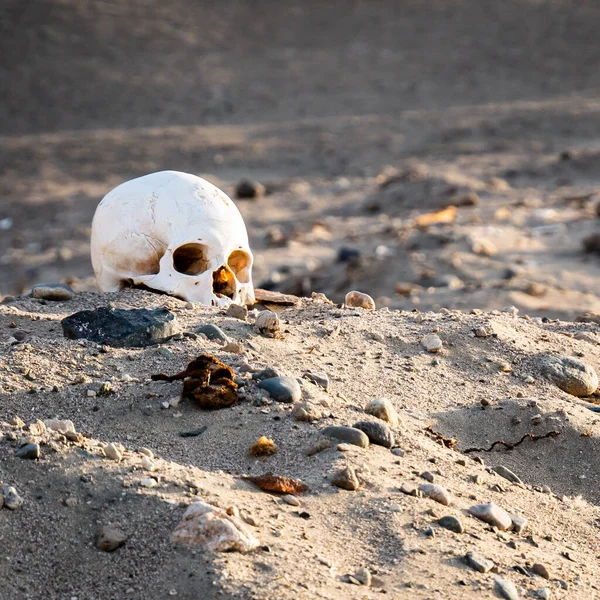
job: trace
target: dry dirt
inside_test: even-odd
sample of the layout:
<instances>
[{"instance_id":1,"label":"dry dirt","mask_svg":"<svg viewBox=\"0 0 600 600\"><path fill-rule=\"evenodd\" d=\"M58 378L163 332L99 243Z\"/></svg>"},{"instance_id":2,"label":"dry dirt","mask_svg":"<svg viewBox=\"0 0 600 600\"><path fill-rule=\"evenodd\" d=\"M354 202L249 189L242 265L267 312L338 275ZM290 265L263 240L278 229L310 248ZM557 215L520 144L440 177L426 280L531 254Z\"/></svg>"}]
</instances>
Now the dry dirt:
<instances>
[{"instance_id":1,"label":"dry dirt","mask_svg":"<svg viewBox=\"0 0 600 600\"><path fill-rule=\"evenodd\" d=\"M512 579L523 598L546 586L555 598L598 598L598 419L589 400L576 400L540 377L540 355L577 356L599 370L599 325L569 322L583 312L600 313L600 256L582 252L582 239L597 232L600 176L600 6L593 2L468 0L384 2L252 2L7 0L0 15L0 295L19 295L37 282L68 280L79 293L71 302L45 304L23 297L0 307L0 480L14 486L26 501L21 511L0 510L0 597L13 599L298 598L495 598L494 576ZM308 300L283 311L284 339L267 339L218 311L139 291L106 296L95 292L89 257L90 222L98 201L121 181L161 169L177 169L206 177L232 195L239 178L261 180L269 193L261 199L239 201L256 257L254 276L258 285L302 295L323 291L338 304L350 288L375 296L377 312L347 309ZM205 351L238 369L245 361L300 378L308 369L328 373L332 385L327 393L305 379L302 396L319 404L325 416L314 424L295 422L287 404L254 405L260 393L249 384L245 401L232 408L206 413L186 402L164 410L160 404L179 395L182 384L151 382L153 372L177 372ZM152 348L100 351L94 344L65 340L59 323L63 316L111 302L121 307L171 307L183 332L212 321L245 346L245 355L226 354L217 343L185 338ZM262 549L248 555L195 553L172 547L169 537L187 505L197 496L224 507L236 506L254 517ZM310 458L304 455L326 425L361 421L368 400L390 397L405 422L396 433L403 457L377 446L340 452L334 446ZM86 436L83 445L41 434L42 459L30 462L13 456L26 430L6 424L17 415L27 424L55 417L71 419ZM296 508L238 478L270 471L303 479L311 488ZM469 505L490 500L530 520L522 534L495 532L466 514ZM397 491L403 482L420 483L426 470L453 494L450 508ZM116 524L130 536L123 547L110 555L95 548L100 525ZM464 456L462 450L558 429L559 437ZM330 484L331 474L347 463L358 467L363 482L358 492L341 491ZM451 203L460 204L453 222L419 228L415 219ZM158 456L157 488L141 488L142 445ZM262 434L274 438L279 452L265 460L250 457L247 450ZM496 572L481 574L464 565L468 549L494 560ZM441 355L426 354L419 340L436 328L445 345ZM444 514L460 516L467 532L457 535L434 524ZM100 446L117 441L128 449L121 464L103 457ZM374 572L371 589L345 582L361 566ZM511 484L485 467L506 465L522 478L524 486ZM426 427L459 440L453 450L438 444ZM513 304L520 314L470 314L470 309L499 310ZM533 563L547 565L551 581L530 574ZM105 381L113 382L114 395L90 397ZM497 334L481 340L471 333L485 323ZM206 431L196 438L180 438L180 432L206 425ZM11 322L26 336L15 344Z\"/></svg>"}]
</instances>

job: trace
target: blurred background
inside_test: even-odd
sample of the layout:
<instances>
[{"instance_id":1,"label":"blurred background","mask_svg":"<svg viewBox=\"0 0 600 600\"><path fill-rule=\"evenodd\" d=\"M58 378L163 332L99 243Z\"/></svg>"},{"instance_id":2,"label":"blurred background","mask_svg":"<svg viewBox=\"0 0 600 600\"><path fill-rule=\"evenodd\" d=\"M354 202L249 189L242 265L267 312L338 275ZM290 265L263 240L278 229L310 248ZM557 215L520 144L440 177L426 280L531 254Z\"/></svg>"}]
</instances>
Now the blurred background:
<instances>
[{"instance_id":1,"label":"blurred background","mask_svg":"<svg viewBox=\"0 0 600 600\"><path fill-rule=\"evenodd\" d=\"M77 290L94 290L89 251L90 224L96 205L111 188L130 178L170 168L204 176L233 197L244 215L256 257L255 284L300 295L320 291L339 302L350 288L365 291L390 308L501 308L513 304L529 315L571 318L588 311L599 313L600 241L600 3L590 0L367 0L363 1L183 0L3 0L0 16L0 295L19 294L35 283L67 280ZM242 179L252 182L249 197L236 199L236 188Z\"/></svg>"}]
</instances>

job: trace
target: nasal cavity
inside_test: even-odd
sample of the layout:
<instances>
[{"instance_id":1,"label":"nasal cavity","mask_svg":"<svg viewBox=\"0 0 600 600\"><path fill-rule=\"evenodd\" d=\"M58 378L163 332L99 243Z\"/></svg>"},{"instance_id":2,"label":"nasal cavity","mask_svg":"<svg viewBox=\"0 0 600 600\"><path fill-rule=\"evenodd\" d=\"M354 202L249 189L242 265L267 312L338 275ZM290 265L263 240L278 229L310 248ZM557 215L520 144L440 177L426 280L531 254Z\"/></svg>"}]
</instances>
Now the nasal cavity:
<instances>
[{"instance_id":1,"label":"nasal cavity","mask_svg":"<svg viewBox=\"0 0 600 600\"><path fill-rule=\"evenodd\" d=\"M209 266L209 261L207 260L208 248L202 244L194 243L189 243L178 247L173 253L173 266L176 271L183 274L193 276L198 275L208 270Z\"/></svg>"},{"instance_id":2,"label":"nasal cavity","mask_svg":"<svg viewBox=\"0 0 600 600\"><path fill-rule=\"evenodd\" d=\"M218 296L225 296L233 299L236 292L236 280L234 274L228 266L224 265L213 272L213 293Z\"/></svg>"}]
</instances>

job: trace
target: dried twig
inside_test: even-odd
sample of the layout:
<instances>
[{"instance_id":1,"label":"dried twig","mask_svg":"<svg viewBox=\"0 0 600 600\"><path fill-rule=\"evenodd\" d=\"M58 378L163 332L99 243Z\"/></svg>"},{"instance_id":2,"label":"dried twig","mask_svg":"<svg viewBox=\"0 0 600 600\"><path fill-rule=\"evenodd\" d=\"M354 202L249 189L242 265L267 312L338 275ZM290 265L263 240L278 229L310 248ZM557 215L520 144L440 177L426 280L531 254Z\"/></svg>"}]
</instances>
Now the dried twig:
<instances>
[{"instance_id":1,"label":"dried twig","mask_svg":"<svg viewBox=\"0 0 600 600\"><path fill-rule=\"evenodd\" d=\"M441 442L445 446L451 449L455 447L458 442L458 440L454 438L448 438L439 433L435 431L431 425L428 425L425 429L435 440Z\"/></svg>"},{"instance_id":2,"label":"dried twig","mask_svg":"<svg viewBox=\"0 0 600 600\"><path fill-rule=\"evenodd\" d=\"M560 435L561 431L552 430L545 434L541 435L537 435L530 433L523 435L520 440L513 444L500 440L494 441L489 448L468 448L462 451L463 453L482 452L491 452L496 445L502 445L506 447L506 449L511 450L522 443L526 439L531 439L532 441L536 441L542 439L555 437Z\"/></svg>"}]
</instances>

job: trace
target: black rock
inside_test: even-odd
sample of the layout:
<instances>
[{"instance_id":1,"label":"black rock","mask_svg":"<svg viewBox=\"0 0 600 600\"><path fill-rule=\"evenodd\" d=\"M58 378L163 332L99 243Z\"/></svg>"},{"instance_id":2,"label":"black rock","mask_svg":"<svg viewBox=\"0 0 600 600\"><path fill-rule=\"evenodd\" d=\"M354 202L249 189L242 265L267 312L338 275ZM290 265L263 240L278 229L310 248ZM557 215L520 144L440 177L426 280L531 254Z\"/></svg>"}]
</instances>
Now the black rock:
<instances>
[{"instance_id":1,"label":"black rock","mask_svg":"<svg viewBox=\"0 0 600 600\"><path fill-rule=\"evenodd\" d=\"M359 258L361 254L359 250L357 249L346 247L339 247L337 255L337 262L343 263L355 259Z\"/></svg>"},{"instance_id":2,"label":"black rock","mask_svg":"<svg viewBox=\"0 0 600 600\"><path fill-rule=\"evenodd\" d=\"M257 181L247 180L244 179L239 182L236 187L235 194L238 199L252 199L261 197L265 195L265 186L258 182Z\"/></svg>"},{"instance_id":3,"label":"black rock","mask_svg":"<svg viewBox=\"0 0 600 600\"><path fill-rule=\"evenodd\" d=\"M94 310L81 311L63 319L62 324L64 335L70 339L87 339L94 342L119 347L142 347L162 343L175 334L175 316L165 308L150 309L137 309L127 310L102 307Z\"/></svg>"},{"instance_id":4,"label":"black rock","mask_svg":"<svg viewBox=\"0 0 600 600\"><path fill-rule=\"evenodd\" d=\"M354 424L353 427L362 431L367 435L371 443L379 445L388 448L392 448L395 443L394 435L390 428L383 422L378 422L362 421Z\"/></svg>"}]
</instances>

